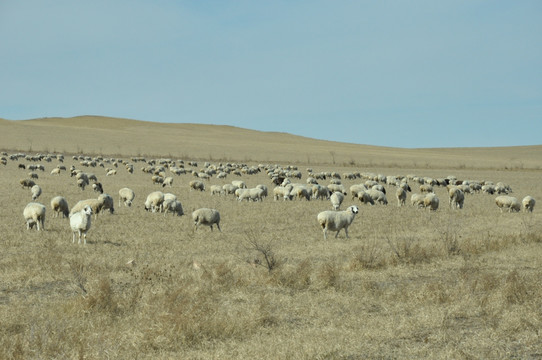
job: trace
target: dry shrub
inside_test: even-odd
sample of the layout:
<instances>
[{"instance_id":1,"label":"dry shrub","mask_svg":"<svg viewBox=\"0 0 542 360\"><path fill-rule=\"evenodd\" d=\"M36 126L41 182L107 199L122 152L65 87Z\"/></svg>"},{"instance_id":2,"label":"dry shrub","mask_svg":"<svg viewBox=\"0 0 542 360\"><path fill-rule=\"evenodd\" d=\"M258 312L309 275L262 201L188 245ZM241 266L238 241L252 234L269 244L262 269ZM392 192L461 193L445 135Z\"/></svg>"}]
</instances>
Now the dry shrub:
<instances>
[{"instance_id":1,"label":"dry shrub","mask_svg":"<svg viewBox=\"0 0 542 360\"><path fill-rule=\"evenodd\" d=\"M506 277L504 281L502 292L507 304L511 305L514 304L522 304L526 302L529 298L530 293L529 289L529 285L523 276L521 276L517 270L512 270Z\"/></svg>"},{"instance_id":2,"label":"dry shrub","mask_svg":"<svg viewBox=\"0 0 542 360\"><path fill-rule=\"evenodd\" d=\"M312 283L311 277L313 271L312 267L312 263L310 259L305 259L299 263L296 267L281 267L280 270L273 274L273 282L278 285L283 286L297 290L303 290L308 288Z\"/></svg>"},{"instance_id":3,"label":"dry shrub","mask_svg":"<svg viewBox=\"0 0 542 360\"><path fill-rule=\"evenodd\" d=\"M384 255L382 248L378 244L375 238L369 240L356 247L353 251L353 257L350 262L349 266L350 270L371 269L373 270L385 268L387 266L388 262Z\"/></svg>"},{"instance_id":4,"label":"dry shrub","mask_svg":"<svg viewBox=\"0 0 542 360\"><path fill-rule=\"evenodd\" d=\"M88 296L84 298L83 303L86 309L96 311L100 311L108 313L112 315L116 315L118 313L119 307L111 285L111 281L107 278L101 278L96 286L89 291Z\"/></svg>"},{"instance_id":5,"label":"dry shrub","mask_svg":"<svg viewBox=\"0 0 542 360\"><path fill-rule=\"evenodd\" d=\"M337 264L328 262L323 264L320 268L317 276L321 286L324 288L336 288L339 286L340 276L340 269Z\"/></svg>"}]
</instances>

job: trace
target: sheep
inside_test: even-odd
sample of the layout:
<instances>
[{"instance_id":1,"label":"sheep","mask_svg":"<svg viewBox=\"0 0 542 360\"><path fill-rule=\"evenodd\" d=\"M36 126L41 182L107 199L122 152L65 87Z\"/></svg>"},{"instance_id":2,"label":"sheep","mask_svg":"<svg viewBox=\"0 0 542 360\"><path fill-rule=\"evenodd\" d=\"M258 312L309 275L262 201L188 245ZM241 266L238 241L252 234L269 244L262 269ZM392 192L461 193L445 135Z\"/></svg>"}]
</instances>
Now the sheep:
<instances>
[{"instance_id":1,"label":"sheep","mask_svg":"<svg viewBox=\"0 0 542 360\"><path fill-rule=\"evenodd\" d=\"M532 196L525 196L522 201L523 207L525 212L533 212L536 201L535 200Z\"/></svg>"},{"instance_id":2,"label":"sheep","mask_svg":"<svg viewBox=\"0 0 542 360\"><path fill-rule=\"evenodd\" d=\"M29 202L25 207L23 211L23 215L26 222L27 228L28 230L32 229L35 224L38 231L45 230L44 227L46 208L43 204L36 202Z\"/></svg>"},{"instance_id":3,"label":"sheep","mask_svg":"<svg viewBox=\"0 0 542 360\"><path fill-rule=\"evenodd\" d=\"M435 211L438 209L439 205L439 200L435 193L429 193L427 194L426 194L423 201L424 201L424 204L425 208L429 208L430 210Z\"/></svg>"},{"instance_id":4,"label":"sheep","mask_svg":"<svg viewBox=\"0 0 542 360\"><path fill-rule=\"evenodd\" d=\"M506 195L500 195L502 196L497 196L495 200L496 204L500 209L502 214L504 208L508 208L508 212L519 212L521 208L521 203L514 197Z\"/></svg>"},{"instance_id":5,"label":"sheep","mask_svg":"<svg viewBox=\"0 0 542 360\"><path fill-rule=\"evenodd\" d=\"M121 204L121 200L124 204L124 205L130 207L132 203L135 198L135 194L133 190L125 187L119 190L119 208Z\"/></svg>"},{"instance_id":6,"label":"sheep","mask_svg":"<svg viewBox=\"0 0 542 360\"><path fill-rule=\"evenodd\" d=\"M165 177L163 181L162 186L163 187L167 186L172 187L173 179L173 177L168 177L170 176L166 177Z\"/></svg>"},{"instance_id":7,"label":"sheep","mask_svg":"<svg viewBox=\"0 0 542 360\"><path fill-rule=\"evenodd\" d=\"M232 185L239 187L237 188L242 188L246 189L247 187L247 186L244 181L240 180L234 180L230 183L232 183Z\"/></svg>"},{"instance_id":8,"label":"sheep","mask_svg":"<svg viewBox=\"0 0 542 360\"><path fill-rule=\"evenodd\" d=\"M320 184L316 184L312 186L312 195L313 199L329 199L330 195L330 193L329 189L325 186L319 185Z\"/></svg>"},{"instance_id":9,"label":"sheep","mask_svg":"<svg viewBox=\"0 0 542 360\"><path fill-rule=\"evenodd\" d=\"M341 229L344 229L345 231L346 238L348 238L348 228L354 220L355 216L359 211L357 205L353 205L342 211L334 211L330 210L321 212L317 215L317 219L319 223L323 230L324 236L324 240L328 239L327 238L327 230L336 231L335 239L337 237Z\"/></svg>"},{"instance_id":10,"label":"sheep","mask_svg":"<svg viewBox=\"0 0 542 360\"><path fill-rule=\"evenodd\" d=\"M176 200L171 200L173 201L164 201L163 212L164 212L164 216L169 212L174 213L172 214L177 214L177 216L181 216L185 214L184 213L182 205L180 201Z\"/></svg>"},{"instance_id":11,"label":"sheep","mask_svg":"<svg viewBox=\"0 0 542 360\"><path fill-rule=\"evenodd\" d=\"M21 182L20 183L23 188L29 188L29 189L36 185L34 181L30 179L23 179L19 181Z\"/></svg>"},{"instance_id":12,"label":"sheep","mask_svg":"<svg viewBox=\"0 0 542 360\"><path fill-rule=\"evenodd\" d=\"M162 207L164 200L164 195L161 191L156 191L149 194L145 202L145 210L148 211L156 212L157 211L161 212L162 211Z\"/></svg>"},{"instance_id":13,"label":"sheep","mask_svg":"<svg viewBox=\"0 0 542 360\"><path fill-rule=\"evenodd\" d=\"M262 201L264 190L260 188L253 188L249 189L237 189L236 191L236 195L238 196L238 200L240 201L244 200L251 201ZM239 195L237 195L238 191Z\"/></svg>"},{"instance_id":14,"label":"sheep","mask_svg":"<svg viewBox=\"0 0 542 360\"><path fill-rule=\"evenodd\" d=\"M34 185L31 189L32 201L34 201L41 195L42 191L41 187L38 185Z\"/></svg>"},{"instance_id":15,"label":"sheep","mask_svg":"<svg viewBox=\"0 0 542 360\"><path fill-rule=\"evenodd\" d=\"M455 186L451 186L449 189L449 203L451 208L454 209L458 209L456 208L462 209L464 204L464 192L459 188Z\"/></svg>"},{"instance_id":16,"label":"sheep","mask_svg":"<svg viewBox=\"0 0 542 360\"><path fill-rule=\"evenodd\" d=\"M91 217L93 213L91 206L85 205L81 210L74 213L70 215L70 225L73 234L72 239L72 243L76 243L75 242L76 233L78 233L79 239L78 244L81 244L81 237L83 234L84 242L86 246L86 237L87 233L91 226Z\"/></svg>"},{"instance_id":17,"label":"sheep","mask_svg":"<svg viewBox=\"0 0 542 360\"><path fill-rule=\"evenodd\" d=\"M94 215L95 219L96 219L98 214L101 210L103 205L103 202L98 199L91 198L91 199L82 200L76 203L71 209L69 215L70 216L76 213L81 211L86 205L90 206Z\"/></svg>"},{"instance_id":18,"label":"sheep","mask_svg":"<svg viewBox=\"0 0 542 360\"><path fill-rule=\"evenodd\" d=\"M352 198L352 200L358 197L358 193L361 191L366 191L367 189L367 187L363 184L355 184L349 187L351 188L349 188Z\"/></svg>"},{"instance_id":19,"label":"sheep","mask_svg":"<svg viewBox=\"0 0 542 360\"><path fill-rule=\"evenodd\" d=\"M81 188L81 190L84 190L86 186L88 183L83 179L78 179L77 182L77 186Z\"/></svg>"},{"instance_id":20,"label":"sheep","mask_svg":"<svg viewBox=\"0 0 542 360\"><path fill-rule=\"evenodd\" d=\"M39 177L37 173L33 172L29 172L28 175L29 178L34 179L38 179Z\"/></svg>"},{"instance_id":21,"label":"sheep","mask_svg":"<svg viewBox=\"0 0 542 360\"><path fill-rule=\"evenodd\" d=\"M407 191L402 187L397 187L396 192L396 197L398 201L398 206L400 207L404 205L405 205L406 200L407 196Z\"/></svg>"},{"instance_id":22,"label":"sheep","mask_svg":"<svg viewBox=\"0 0 542 360\"><path fill-rule=\"evenodd\" d=\"M107 171L106 176L112 176L117 174L117 170L115 169L111 169Z\"/></svg>"},{"instance_id":23,"label":"sheep","mask_svg":"<svg viewBox=\"0 0 542 360\"><path fill-rule=\"evenodd\" d=\"M222 186L218 185L211 185L210 189L211 195L221 195L225 192Z\"/></svg>"},{"instance_id":24,"label":"sheep","mask_svg":"<svg viewBox=\"0 0 542 360\"><path fill-rule=\"evenodd\" d=\"M205 208L201 208L196 210L192 213L192 218L194 222L194 230L197 230L198 225L206 225L210 227L212 232L213 226L215 223L217 227L221 233L220 222L220 216L219 212L215 209Z\"/></svg>"},{"instance_id":25,"label":"sheep","mask_svg":"<svg viewBox=\"0 0 542 360\"><path fill-rule=\"evenodd\" d=\"M372 198L374 202L377 202L384 205L387 205L388 203L386 196L383 192L375 189L370 189L365 192Z\"/></svg>"},{"instance_id":26,"label":"sheep","mask_svg":"<svg viewBox=\"0 0 542 360\"><path fill-rule=\"evenodd\" d=\"M333 209L334 210L338 210L343 201L345 197L343 193L339 192L333 192L335 193L331 194L330 199Z\"/></svg>"},{"instance_id":27,"label":"sheep","mask_svg":"<svg viewBox=\"0 0 542 360\"><path fill-rule=\"evenodd\" d=\"M432 186L429 184L424 184L420 185L420 191L422 194L427 193L432 193L433 191L433 186Z\"/></svg>"},{"instance_id":28,"label":"sheep","mask_svg":"<svg viewBox=\"0 0 542 360\"><path fill-rule=\"evenodd\" d=\"M327 186L331 194L332 193L338 191L344 194L345 195L347 195L347 192L344 186L345 185L339 184L330 184Z\"/></svg>"},{"instance_id":29,"label":"sheep","mask_svg":"<svg viewBox=\"0 0 542 360\"><path fill-rule=\"evenodd\" d=\"M205 185L202 181L196 180L192 180L191 182L190 180L189 186L192 191L192 189L195 190L204 191L205 189Z\"/></svg>"},{"instance_id":30,"label":"sheep","mask_svg":"<svg viewBox=\"0 0 542 360\"><path fill-rule=\"evenodd\" d=\"M63 214L63 218L65 218L69 217L69 207L67 201L64 197L60 196L53 197L50 204L53 211L53 217L58 217L61 212Z\"/></svg>"},{"instance_id":31,"label":"sheep","mask_svg":"<svg viewBox=\"0 0 542 360\"><path fill-rule=\"evenodd\" d=\"M281 198L284 200L291 200L291 196L290 191L294 188L290 185L287 186L276 186L273 190L274 199L275 201Z\"/></svg>"},{"instance_id":32,"label":"sheep","mask_svg":"<svg viewBox=\"0 0 542 360\"><path fill-rule=\"evenodd\" d=\"M375 203L373 199L367 191L361 190L359 192L358 190L357 196L361 203L370 204L370 205L374 205Z\"/></svg>"},{"instance_id":33,"label":"sheep","mask_svg":"<svg viewBox=\"0 0 542 360\"><path fill-rule=\"evenodd\" d=\"M93 183L92 186L93 190L98 193L103 194L103 187L101 183L99 182L97 183Z\"/></svg>"},{"instance_id":34,"label":"sheep","mask_svg":"<svg viewBox=\"0 0 542 360\"><path fill-rule=\"evenodd\" d=\"M234 194L235 194L235 191L239 188L232 184L224 184L222 187L224 193L229 195Z\"/></svg>"},{"instance_id":35,"label":"sheep","mask_svg":"<svg viewBox=\"0 0 542 360\"><path fill-rule=\"evenodd\" d=\"M262 198L268 196L268 188L267 186L262 184L259 184L255 187L263 190L262 194Z\"/></svg>"},{"instance_id":36,"label":"sheep","mask_svg":"<svg viewBox=\"0 0 542 360\"><path fill-rule=\"evenodd\" d=\"M301 184L296 184L298 185L293 186L290 192L290 196L296 198L300 200L304 198L309 202L312 194L312 190L310 189L305 185Z\"/></svg>"},{"instance_id":37,"label":"sheep","mask_svg":"<svg viewBox=\"0 0 542 360\"><path fill-rule=\"evenodd\" d=\"M411 195L411 204L412 206L423 207L424 205L424 200L425 196L422 194L415 193Z\"/></svg>"},{"instance_id":38,"label":"sheep","mask_svg":"<svg viewBox=\"0 0 542 360\"><path fill-rule=\"evenodd\" d=\"M110 195L106 194L101 194L100 196L99 194L98 200L103 203L102 204L101 211L105 211L105 210L109 209L109 211L112 215L114 212L114 201L112 197Z\"/></svg>"},{"instance_id":39,"label":"sheep","mask_svg":"<svg viewBox=\"0 0 542 360\"><path fill-rule=\"evenodd\" d=\"M481 189L482 191L482 193L487 194L493 195L495 192L495 187L494 185L486 184L487 185L483 185Z\"/></svg>"},{"instance_id":40,"label":"sheep","mask_svg":"<svg viewBox=\"0 0 542 360\"><path fill-rule=\"evenodd\" d=\"M164 180L164 178L162 176L158 175L153 175L151 178L153 184L163 184Z\"/></svg>"}]
</instances>

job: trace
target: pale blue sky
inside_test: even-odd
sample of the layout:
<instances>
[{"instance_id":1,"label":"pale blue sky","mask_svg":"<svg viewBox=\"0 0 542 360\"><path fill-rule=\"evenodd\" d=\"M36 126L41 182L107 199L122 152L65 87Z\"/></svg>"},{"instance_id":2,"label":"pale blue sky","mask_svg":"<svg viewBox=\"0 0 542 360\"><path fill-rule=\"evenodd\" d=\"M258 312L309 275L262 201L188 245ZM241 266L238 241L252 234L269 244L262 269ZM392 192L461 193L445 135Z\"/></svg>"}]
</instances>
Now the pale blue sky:
<instances>
[{"instance_id":1,"label":"pale blue sky","mask_svg":"<svg viewBox=\"0 0 542 360\"><path fill-rule=\"evenodd\" d=\"M277 131L326 140L398 147L512 146L542 144L542 1L434 1L353 1L293 0L289 1L47 0L0 0L0 117L15 120L50 116L103 115L161 122L221 124L266 131Z\"/></svg>"}]
</instances>

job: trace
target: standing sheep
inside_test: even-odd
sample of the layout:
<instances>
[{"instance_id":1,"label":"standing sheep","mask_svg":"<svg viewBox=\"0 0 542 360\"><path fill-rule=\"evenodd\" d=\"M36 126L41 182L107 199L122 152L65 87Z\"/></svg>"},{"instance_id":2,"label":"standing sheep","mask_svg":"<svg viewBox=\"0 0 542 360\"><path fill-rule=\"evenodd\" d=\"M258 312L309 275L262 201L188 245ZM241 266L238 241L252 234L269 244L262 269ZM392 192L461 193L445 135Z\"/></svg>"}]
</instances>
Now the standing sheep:
<instances>
[{"instance_id":1,"label":"standing sheep","mask_svg":"<svg viewBox=\"0 0 542 360\"><path fill-rule=\"evenodd\" d=\"M164 206L163 208L164 215L165 217L168 212L174 213L172 214L177 214L177 216L181 216L184 215L183 207L182 206L181 202L175 199L176 200L168 201L164 201Z\"/></svg>"},{"instance_id":2,"label":"standing sheep","mask_svg":"<svg viewBox=\"0 0 542 360\"><path fill-rule=\"evenodd\" d=\"M521 203L514 197L506 195L503 195L496 197L495 201L497 206L500 208L502 214L504 208L508 209L508 212L519 212L521 208Z\"/></svg>"},{"instance_id":3,"label":"standing sheep","mask_svg":"<svg viewBox=\"0 0 542 360\"><path fill-rule=\"evenodd\" d=\"M86 235L91 226L91 216L93 212L92 208L88 205L84 205L83 209L70 215L70 226L72 230L73 234L72 239L72 243L76 243L75 242L76 233L78 233L79 239L78 244L81 244L81 237L83 234L84 242L86 246Z\"/></svg>"},{"instance_id":4,"label":"standing sheep","mask_svg":"<svg viewBox=\"0 0 542 360\"><path fill-rule=\"evenodd\" d=\"M430 210L435 211L438 209L439 205L439 200L437 196L433 193L429 193L425 195L424 200L424 204L425 208L429 208Z\"/></svg>"},{"instance_id":5,"label":"standing sheep","mask_svg":"<svg viewBox=\"0 0 542 360\"><path fill-rule=\"evenodd\" d=\"M58 217L60 212L61 213L62 213L64 218L70 217L69 216L69 208L67 200L64 197L60 196L55 196L51 201L51 207L53 211L53 217Z\"/></svg>"},{"instance_id":6,"label":"standing sheep","mask_svg":"<svg viewBox=\"0 0 542 360\"><path fill-rule=\"evenodd\" d=\"M108 194L101 194L98 198L99 201L103 203L102 204L101 211L105 211L105 210L109 209L109 211L112 215L114 212L114 201L112 197Z\"/></svg>"},{"instance_id":7,"label":"standing sheep","mask_svg":"<svg viewBox=\"0 0 542 360\"><path fill-rule=\"evenodd\" d=\"M330 199L333 209L333 210L337 211L344 200L345 197L343 193L337 191L332 194L331 193Z\"/></svg>"},{"instance_id":8,"label":"standing sheep","mask_svg":"<svg viewBox=\"0 0 542 360\"><path fill-rule=\"evenodd\" d=\"M220 216L219 212L215 209L205 208L201 208L196 210L192 213L192 218L194 222L194 229L197 230L198 225L206 225L211 227L211 232L213 229L213 225L216 224L217 228L221 233L220 222Z\"/></svg>"},{"instance_id":9,"label":"standing sheep","mask_svg":"<svg viewBox=\"0 0 542 360\"><path fill-rule=\"evenodd\" d=\"M399 207L405 205L406 200L407 196L407 191L402 187L397 187L396 192L396 197L398 201L398 205Z\"/></svg>"},{"instance_id":10,"label":"standing sheep","mask_svg":"<svg viewBox=\"0 0 542 360\"><path fill-rule=\"evenodd\" d=\"M346 238L348 238L348 228L353 221L355 217L359 210L357 206L353 205L342 211L332 211L330 210L321 212L317 215L317 219L319 223L323 230L324 235L324 239L327 239L327 230L336 231L335 239L337 237L341 229L344 229L345 231Z\"/></svg>"},{"instance_id":11,"label":"standing sheep","mask_svg":"<svg viewBox=\"0 0 542 360\"><path fill-rule=\"evenodd\" d=\"M121 204L121 200L124 204L124 205L130 207L132 203L135 198L135 194L133 190L129 188L123 188L119 190L119 208Z\"/></svg>"},{"instance_id":12,"label":"standing sheep","mask_svg":"<svg viewBox=\"0 0 542 360\"><path fill-rule=\"evenodd\" d=\"M456 208L462 209L464 204L464 192L459 188L455 186L453 186L449 188L449 203L452 209L458 209Z\"/></svg>"},{"instance_id":13,"label":"standing sheep","mask_svg":"<svg viewBox=\"0 0 542 360\"><path fill-rule=\"evenodd\" d=\"M145 210L148 211L157 212L155 211L161 212L163 207L164 198L164 194L160 191L156 191L149 194L145 202Z\"/></svg>"},{"instance_id":14,"label":"standing sheep","mask_svg":"<svg viewBox=\"0 0 542 360\"><path fill-rule=\"evenodd\" d=\"M31 188L32 200L34 201L41 195L42 191L41 187L39 185L35 185Z\"/></svg>"},{"instance_id":15,"label":"standing sheep","mask_svg":"<svg viewBox=\"0 0 542 360\"><path fill-rule=\"evenodd\" d=\"M26 205L23 211L23 215L25 219L27 225L27 229L32 229L35 224L37 230L45 230L44 227L46 208L43 204L35 202L31 202Z\"/></svg>"},{"instance_id":16,"label":"standing sheep","mask_svg":"<svg viewBox=\"0 0 542 360\"><path fill-rule=\"evenodd\" d=\"M525 196L522 201L523 207L525 212L533 212L536 201L535 200L532 196Z\"/></svg>"},{"instance_id":17,"label":"standing sheep","mask_svg":"<svg viewBox=\"0 0 542 360\"><path fill-rule=\"evenodd\" d=\"M196 180L191 180L189 184L191 191L192 189L195 190L204 191L205 189L205 185L202 181Z\"/></svg>"}]
</instances>

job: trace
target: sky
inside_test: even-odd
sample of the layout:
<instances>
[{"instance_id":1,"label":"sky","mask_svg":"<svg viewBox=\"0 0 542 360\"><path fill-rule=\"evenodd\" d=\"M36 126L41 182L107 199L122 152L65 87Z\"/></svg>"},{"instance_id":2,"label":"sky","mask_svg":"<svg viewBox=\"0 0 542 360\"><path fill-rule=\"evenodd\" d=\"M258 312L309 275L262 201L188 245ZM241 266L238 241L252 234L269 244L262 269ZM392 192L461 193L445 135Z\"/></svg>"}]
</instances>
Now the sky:
<instances>
[{"instance_id":1,"label":"sky","mask_svg":"<svg viewBox=\"0 0 542 360\"><path fill-rule=\"evenodd\" d=\"M207 0L24 0L0 0L0 118L15 120L58 116L99 115L169 123L194 123L228 125L257 130L283 132L319 139L360 144L409 148L513 146L542 144L542 1L458 0L451 1L297 0Z\"/></svg>"}]
</instances>

